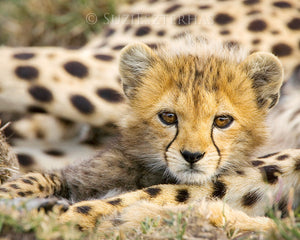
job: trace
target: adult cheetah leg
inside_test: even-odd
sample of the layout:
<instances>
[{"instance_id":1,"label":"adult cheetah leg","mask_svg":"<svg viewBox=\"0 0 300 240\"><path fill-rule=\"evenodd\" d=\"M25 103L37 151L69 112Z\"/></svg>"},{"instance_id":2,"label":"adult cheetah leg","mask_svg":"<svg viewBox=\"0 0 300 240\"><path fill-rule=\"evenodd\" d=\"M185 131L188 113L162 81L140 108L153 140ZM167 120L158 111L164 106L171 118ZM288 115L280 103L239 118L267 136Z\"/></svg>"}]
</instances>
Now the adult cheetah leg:
<instances>
[{"instance_id":1,"label":"adult cheetah leg","mask_svg":"<svg viewBox=\"0 0 300 240\"><path fill-rule=\"evenodd\" d=\"M156 217L159 215L166 218L169 210L183 210L188 208L192 204L197 211L201 213L214 225L218 227L228 226L232 229L235 228L243 231L258 230L265 231L270 229L275 226L273 220L263 217L250 217L246 214L238 210L234 210L222 201L209 200L205 200L212 186L207 187L180 185L157 185L145 189L120 195L111 199L101 200L97 200L80 202L71 206L68 211L61 216L60 221L65 222L72 220L80 219L79 227L84 230L95 227L100 220L101 224L98 228L99 231L114 227L116 222L121 222L124 228L128 228L136 226L147 217ZM101 217L106 217L112 215L107 221ZM114 214L118 216L114 218ZM203 200L201 203L199 200Z\"/></svg>"}]
</instances>

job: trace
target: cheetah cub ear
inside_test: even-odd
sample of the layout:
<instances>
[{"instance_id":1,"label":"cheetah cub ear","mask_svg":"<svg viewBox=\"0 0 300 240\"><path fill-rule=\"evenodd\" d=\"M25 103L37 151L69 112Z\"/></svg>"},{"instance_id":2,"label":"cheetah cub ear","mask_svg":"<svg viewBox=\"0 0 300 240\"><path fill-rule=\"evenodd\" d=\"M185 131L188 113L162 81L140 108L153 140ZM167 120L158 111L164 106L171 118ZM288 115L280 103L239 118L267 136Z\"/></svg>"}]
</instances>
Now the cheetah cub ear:
<instances>
[{"instance_id":1,"label":"cheetah cub ear","mask_svg":"<svg viewBox=\"0 0 300 240\"><path fill-rule=\"evenodd\" d=\"M283 68L280 62L277 57L270 53L262 52L257 52L247 57L241 64L242 67L246 72L249 78L253 80L252 86L256 93L257 101L259 107L262 108L270 109L275 106L278 101L279 97L280 88L282 84L283 80Z\"/></svg>"},{"instance_id":2,"label":"cheetah cub ear","mask_svg":"<svg viewBox=\"0 0 300 240\"><path fill-rule=\"evenodd\" d=\"M134 43L136 44L131 44L127 46L121 51L119 67L119 71L122 79L123 90L126 96L130 99L134 96L137 89L142 83L142 77L145 73L153 64L155 60L156 55L151 48L146 45L142 43Z\"/></svg>"}]
</instances>

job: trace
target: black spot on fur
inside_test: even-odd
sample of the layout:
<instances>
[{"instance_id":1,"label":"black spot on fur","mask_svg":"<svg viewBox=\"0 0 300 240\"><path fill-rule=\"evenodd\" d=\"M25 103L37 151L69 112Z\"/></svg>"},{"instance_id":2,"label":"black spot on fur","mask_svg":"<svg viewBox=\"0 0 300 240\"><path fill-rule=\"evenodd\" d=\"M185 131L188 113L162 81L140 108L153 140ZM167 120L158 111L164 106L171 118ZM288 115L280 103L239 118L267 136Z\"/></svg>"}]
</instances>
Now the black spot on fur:
<instances>
[{"instance_id":1,"label":"black spot on fur","mask_svg":"<svg viewBox=\"0 0 300 240\"><path fill-rule=\"evenodd\" d=\"M33 194L33 192L31 191L26 191L25 194L27 196L29 196Z\"/></svg>"},{"instance_id":2,"label":"black spot on fur","mask_svg":"<svg viewBox=\"0 0 300 240\"><path fill-rule=\"evenodd\" d=\"M280 57L287 56L291 54L292 52L292 48L288 45L284 43L280 43L275 45L272 47L272 53Z\"/></svg>"},{"instance_id":3,"label":"black spot on fur","mask_svg":"<svg viewBox=\"0 0 300 240\"><path fill-rule=\"evenodd\" d=\"M79 231L83 232L84 230L84 228L79 224L77 224L76 227L77 227Z\"/></svg>"},{"instance_id":4,"label":"black spot on fur","mask_svg":"<svg viewBox=\"0 0 300 240\"><path fill-rule=\"evenodd\" d=\"M285 160L290 157L288 154L282 154L284 155L279 155L276 159L280 161L283 160Z\"/></svg>"},{"instance_id":5,"label":"black spot on fur","mask_svg":"<svg viewBox=\"0 0 300 240\"><path fill-rule=\"evenodd\" d=\"M131 19L147 18L148 18L152 16L152 14L150 13L134 13L130 15L131 17Z\"/></svg>"},{"instance_id":6,"label":"black spot on fur","mask_svg":"<svg viewBox=\"0 0 300 240\"><path fill-rule=\"evenodd\" d=\"M157 36L164 36L166 32L163 30L161 30L157 32Z\"/></svg>"},{"instance_id":7,"label":"black spot on fur","mask_svg":"<svg viewBox=\"0 0 300 240\"><path fill-rule=\"evenodd\" d=\"M181 7L181 5L179 4L174 4L174 5L168 8L164 11L165 14L169 14L175 11Z\"/></svg>"},{"instance_id":8,"label":"black spot on fur","mask_svg":"<svg viewBox=\"0 0 300 240\"><path fill-rule=\"evenodd\" d=\"M177 194L175 198L176 201L181 203L183 202L185 202L189 199L190 195L187 189L178 189L177 192Z\"/></svg>"},{"instance_id":9,"label":"black spot on fur","mask_svg":"<svg viewBox=\"0 0 300 240\"><path fill-rule=\"evenodd\" d=\"M249 15L247 16L258 14L262 12L258 10L252 10L246 13L248 14L245 15Z\"/></svg>"},{"instance_id":10,"label":"black spot on fur","mask_svg":"<svg viewBox=\"0 0 300 240\"><path fill-rule=\"evenodd\" d=\"M114 50L119 50L125 47L125 45L121 44L119 45L117 45L111 48Z\"/></svg>"},{"instance_id":11,"label":"black spot on fur","mask_svg":"<svg viewBox=\"0 0 300 240\"><path fill-rule=\"evenodd\" d=\"M94 55L95 58L103 61L111 61L115 58L113 56L104 54L98 54Z\"/></svg>"},{"instance_id":12,"label":"black spot on fur","mask_svg":"<svg viewBox=\"0 0 300 240\"><path fill-rule=\"evenodd\" d=\"M157 49L158 48L158 44L154 43L147 43L148 46L152 49Z\"/></svg>"},{"instance_id":13,"label":"black spot on fur","mask_svg":"<svg viewBox=\"0 0 300 240\"><path fill-rule=\"evenodd\" d=\"M278 35L280 32L278 30L274 30L270 32L274 35Z\"/></svg>"},{"instance_id":14,"label":"black spot on fur","mask_svg":"<svg viewBox=\"0 0 300 240\"><path fill-rule=\"evenodd\" d=\"M256 19L249 23L248 28L249 31L257 32L264 31L267 27L267 25L265 21L260 19Z\"/></svg>"},{"instance_id":15,"label":"black spot on fur","mask_svg":"<svg viewBox=\"0 0 300 240\"><path fill-rule=\"evenodd\" d=\"M38 179L36 177L30 176L28 178L33 181L38 182Z\"/></svg>"},{"instance_id":16,"label":"black spot on fur","mask_svg":"<svg viewBox=\"0 0 300 240\"><path fill-rule=\"evenodd\" d=\"M235 172L239 175L245 175L245 172L241 170L238 170Z\"/></svg>"},{"instance_id":17,"label":"black spot on fur","mask_svg":"<svg viewBox=\"0 0 300 240\"><path fill-rule=\"evenodd\" d=\"M46 150L43 152L49 155L54 156L55 156L59 157L64 155L64 152L60 151L62 150L54 149L48 149L50 150Z\"/></svg>"},{"instance_id":18,"label":"black spot on fur","mask_svg":"<svg viewBox=\"0 0 300 240\"><path fill-rule=\"evenodd\" d=\"M117 91L113 89L109 88L102 88L97 90L97 95L107 101L113 103L118 103L123 101L124 99L122 95Z\"/></svg>"},{"instance_id":19,"label":"black spot on fur","mask_svg":"<svg viewBox=\"0 0 300 240\"><path fill-rule=\"evenodd\" d=\"M294 18L289 22L288 22L287 26L292 30L299 30L300 28L300 18Z\"/></svg>"},{"instance_id":20,"label":"black spot on fur","mask_svg":"<svg viewBox=\"0 0 300 240\"><path fill-rule=\"evenodd\" d=\"M106 203L108 203L114 206L120 205L122 201L122 199L120 198L116 198L118 199L111 200Z\"/></svg>"},{"instance_id":21,"label":"black spot on fur","mask_svg":"<svg viewBox=\"0 0 300 240\"><path fill-rule=\"evenodd\" d=\"M15 131L12 127L12 125L8 125L4 130L3 132L6 137L8 142L11 144L13 144L9 141L13 138L18 138L22 139L23 137Z\"/></svg>"},{"instance_id":22,"label":"black spot on fur","mask_svg":"<svg viewBox=\"0 0 300 240\"><path fill-rule=\"evenodd\" d=\"M20 66L15 69L15 74L20 78L29 81L31 81L37 78L39 74L38 70L34 67L30 66Z\"/></svg>"},{"instance_id":23,"label":"black spot on fur","mask_svg":"<svg viewBox=\"0 0 300 240\"><path fill-rule=\"evenodd\" d=\"M223 35L229 35L230 33L230 31L228 30L224 30L220 31L220 34Z\"/></svg>"},{"instance_id":24,"label":"black spot on fur","mask_svg":"<svg viewBox=\"0 0 300 240\"><path fill-rule=\"evenodd\" d=\"M43 139L45 137L45 133L41 130L39 128L36 132L36 138L41 139Z\"/></svg>"},{"instance_id":25,"label":"black spot on fur","mask_svg":"<svg viewBox=\"0 0 300 240\"><path fill-rule=\"evenodd\" d=\"M89 206L78 206L76 209L77 212L83 214L88 214L91 209L91 207Z\"/></svg>"},{"instance_id":26,"label":"black spot on fur","mask_svg":"<svg viewBox=\"0 0 300 240\"><path fill-rule=\"evenodd\" d=\"M260 43L262 41L259 39L254 39L253 41L252 39L252 44L256 45Z\"/></svg>"},{"instance_id":27,"label":"black spot on fur","mask_svg":"<svg viewBox=\"0 0 300 240\"><path fill-rule=\"evenodd\" d=\"M222 182L221 181L218 181L214 182L213 190L214 190L212 194L213 199L214 198L218 198L222 199L225 195L227 190L225 189L227 189L226 185Z\"/></svg>"},{"instance_id":28,"label":"black spot on fur","mask_svg":"<svg viewBox=\"0 0 300 240\"><path fill-rule=\"evenodd\" d=\"M129 31L132 27L132 26L128 24L128 26L127 24L124 28L124 32L125 32Z\"/></svg>"},{"instance_id":29,"label":"black spot on fur","mask_svg":"<svg viewBox=\"0 0 300 240\"><path fill-rule=\"evenodd\" d=\"M198 7L198 8L202 10L209 9L212 7L209 5L202 5Z\"/></svg>"},{"instance_id":30,"label":"black spot on fur","mask_svg":"<svg viewBox=\"0 0 300 240\"><path fill-rule=\"evenodd\" d=\"M46 103L47 102L51 102L53 100L53 96L52 94L46 87L42 86L34 85L36 86L31 86L28 91L29 91L30 94L35 100Z\"/></svg>"},{"instance_id":31,"label":"black spot on fur","mask_svg":"<svg viewBox=\"0 0 300 240\"><path fill-rule=\"evenodd\" d=\"M144 36L150 33L151 32L151 28L148 26L142 26L140 27L136 30L135 35L141 37L139 36Z\"/></svg>"},{"instance_id":32,"label":"black spot on fur","mask_svg":"<svg viewBox=\"0 0 300 240\"><path fill-rule=\"evenodd\" d=\"M278 2L274 2L273 5L274 6L280 8L291 8L292 6L289 2L283 1L276 1Z\"/></svg>"},{"instance_id":33,"label":"black spot on fur","mask_svg":"<svg viewBox=\"0 0 300 240\"><path fill-rule=\"evenodd\" d=\"M71 126L75 123L70 120L65 118L58 117L60 118L57 118L60 122L66 126Z\"/></svg>"},{"instance_id":34,"label":"black spot on fur","mask_svg":"<svg viewBox=\"0 0 300 240\"><path fill-rule=\"evenodd\" d=\"M220 25L225 25L230 23L234 21L234 18L231 16L225 13L220 13L216 15L214 19L215 22Z\"/></svg>"},{"instance_id":35,"label":"black spot on fur","mask_svg":"<svg viewBox=\"0 0 300 240\"><path fill-rule=\"evenodd\" d=\"M28 167L34 164L34 160L30 155L26 154L17 154L17 158L20 165L26 167Z\"/></svg>"},{"instance_id":36,"label":"black spot on fur","mask_svg":"<svg viewBox=\"0 0 300 240\"><path fill-rule=\"evenodd\" d=\"M252 5L256 4L260 2L260 0L244 0L243 3L243 4L248 5Z\"/></svg>"},{"instance_id":37,"label":"black spot on fur","mask_svg":"<svg viewBox=\"0 0 300 240\"><path fill-rule=\"evenodd\" d=\"M28 112L33 113L47 113L47 112L44 108L37 106L28 106L27 109Z\"/></svg>"},{"instance_id":38,"label":"black spot on fur","mask_svg":"<svg viewBox=\"0 0 300 240\"><path fill-rule=\"evenodd\" d=\"M22 181L26 184L33 185L33 182L31 180L27 179L22 179Z\"/></svg>"},{"instance_id":39,"label":"black spot on fur","mask_svg":"<svg viewBox=\"0 0 300 240\"><path fill-rule=\"evenodd\" d=\"M108 28L105 33L105 37L108 37L114 34L116 30L112 28Z\"/></svg>"},{"instance_id":40,"label":"black spot on fur","mask_svg":"<svg viewBox=\"0 0 300 240\"><path fill-rule=\"evenodd\" d=\"M146 188L144 191L149 194L150 197L156 197L159 193L160 195L161 190L160 188L154 187L148 187L150 188Z\"/></svg>"},{"instance_id":41,"label":"black spot on fur","mask_svg":"<svg viewBox=\"0 0 300 240\"><path fill-rule=\"evenodd\" d=\"M261 198L261 195L256 191L252 191L246 194L242 197L242 205L246 207L250 207L257 203Z\"/></svg>"},{"instance_id":42,"label":"black spot on fur","mask_svg":"<svg viewBox=\"0 0 300 240\"><path fill-rule=\"evenodd\" d=\"M295 170L298 171L300 170L300 159L298 159L295 164Z\"/></svg>"},{"instance_id":43,"label":"black spot on fur","mask_svg":"<svg viewBox=\"0 0 300 240\"><path fill-rule=\"evenodd\" d=\"M254 166L259 166L265 163L264 161L256 160L254 161L253 161L250 163Z\"/></svg>"},{"instance_id":44,"label":"black spot on fur","mask_svg":"<svg viewBox=\"0 0 300 240\"><path fill-rule=\"evenodd\" d=\"M0 192L9 192L8 189L1 187L0 190Z\"/></svg>"},{"instance_id":45,"label":"black spot on fur","mask_svg":"<svg viewBox=\"0 0 300 240\"><path fill-rule=\"evenodd\" d=\"M282 173L278 166L274 165L270 165L266 166L259 168L262 174L263 178L263 180L271 184L275 184L278 180L278 175L280 175Z\"/></svg>"},{"instance_id":46,"label":"black spot on fur","mask_svg":"<svg viewBox=\"0 0 300 240\"><path fill-rule=\"evenodd\" d=\"M16 53L18 54L14 54L13 57L20 60L27 60L32 58L36 55L32 53Z\"/></svg>"},{"instance_id":47,"label":"black spot on fur","mask_svg":"<svg viewBox=\"0 0 300 240\"><path fill-rule=\"evenodd\" d=\"M12 188L16 189L20 189L20 187L16 184L10 184L9 186Z\"/></svg>"},{"instance_id":48,"label":"black spot on fur","mask_svg":"<svg viewBox=\"0 0 300 240\"><path fill-rule=\"evenodd\" d=\"M76 94L76 95L71 96L71 99L70 99L73 106L80 112L84 114L92 114L94 112L95 108L93 104L85 97L81 95Z\"/></svg>"},{"instance_id":49,"label":"black spot on fur","mask_svg":"<svg viewBox=\"0 0 300 240\"><path fill-rule=\"evenodd\" d=\"M25 197L27 195L23 192L18 192L17 194L21 197Z\"/></svg>"},{"instance_id":50,"label":"black spot on fur","mask_svg":"<svg viewBox=\"0 0 300 240\"><path fill-rule=\"evenodd\" d=\"M176 25L179 26L183 26L190 25L195 22L197 17L195 16L197 15L191 14L187 14L179 16L176 20Z\"/></svg>"},{"instance_id":51,"label":"black spot on fur","mask_svg":"<svg viewBox=\"0 0 300 240\"><path fill-rule=\"evenodd\" d=\"M44 191L44 187L40 184L39 183L38 187L41 193L42 192Z\"/></svg>"},{"instance_id":52,"label":"black spot on fur","mask_svg":"<svg viewBox=\"0 0 300 240\"><path fill-rule=\"evenodd\" d=\"M77 61L70 61L64 64L64 69L70 74L75 77L82 78L86 77L88 74L88 68L83 64Z\"/></svg>"},{"instance_id":53,"label":"black spot on fur","mask_svg":"<svg viewBox=\"0 0 300 240\"><path fill-rule=\"evenodd\" d=\"M278 154L280 152L276 152L272 153L259 157L257 158L261 159L268 158Z\"/></svg>"}]
</instances>

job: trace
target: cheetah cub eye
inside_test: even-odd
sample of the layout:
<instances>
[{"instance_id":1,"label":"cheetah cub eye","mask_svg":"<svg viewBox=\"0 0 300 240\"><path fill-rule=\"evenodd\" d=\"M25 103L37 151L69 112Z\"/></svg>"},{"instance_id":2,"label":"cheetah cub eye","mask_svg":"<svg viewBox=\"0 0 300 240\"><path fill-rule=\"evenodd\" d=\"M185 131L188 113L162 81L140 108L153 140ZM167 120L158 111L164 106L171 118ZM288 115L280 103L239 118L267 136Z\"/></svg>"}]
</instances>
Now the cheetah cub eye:
<instances>
[{"instance_id":1,"label":"cheetah cub eye","mask_svg":"<svg viewBox=\"0 0 300 240\"><path fill-rule=\"evenodd\" d=\"M177 124L178 121L177 116L175 113L169 112L162 112L158 114L158 116L161 122L166 125L173 125Z\"/></svg>"},{"instance_id":2,"label":"cheetah cub eye","mask_svg":"<svg viewBox=\"0 0 300 240\"><path fill-rule=\"evenodd\" d=\"M220 116L216 116L214 120L214 126L219 127L217 128L223 129L227 128L232 124L233 120L234 120L232 116L228 115L222 115Z\"/></svg>"}]
</instances>

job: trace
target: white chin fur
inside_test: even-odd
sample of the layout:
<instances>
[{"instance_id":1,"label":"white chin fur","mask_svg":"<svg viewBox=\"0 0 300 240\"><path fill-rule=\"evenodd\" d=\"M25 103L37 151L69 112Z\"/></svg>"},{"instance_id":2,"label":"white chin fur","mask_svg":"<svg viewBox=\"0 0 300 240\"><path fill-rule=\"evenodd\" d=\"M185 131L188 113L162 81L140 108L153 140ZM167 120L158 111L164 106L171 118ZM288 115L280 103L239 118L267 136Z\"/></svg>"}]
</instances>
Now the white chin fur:
<instances>
[{"instance_id":1,"label":"white chin fur","mask_svg":"<svg viewBox=\"0 0 300 240\"><path fill-rule=\"evenodd\" d=\"M174 172L171 170L176 177L180 180L180 183L185 184L195 184L200 185L205 183L210 180L210 176L204 173L198 172L192 172L192 170L187 169L186 171L176 172Z\"/></svg>"},{"instance_id":2,"label":"white chin fur","mask_svg":"<svg viewBox=\"0 0 300 240\"><path fill-rule=\"evenodd\" d=\"M169 151L165 154L167 154L168 168L171 173L183 184L203 184L211 179L211 175L206 172L210 170L211 169L201 169L201 170L197 168L193 169L190 169L190 166L185 161L182 157L177 151L173 149L169 149Z\"/></svg>"}]
</instances>

